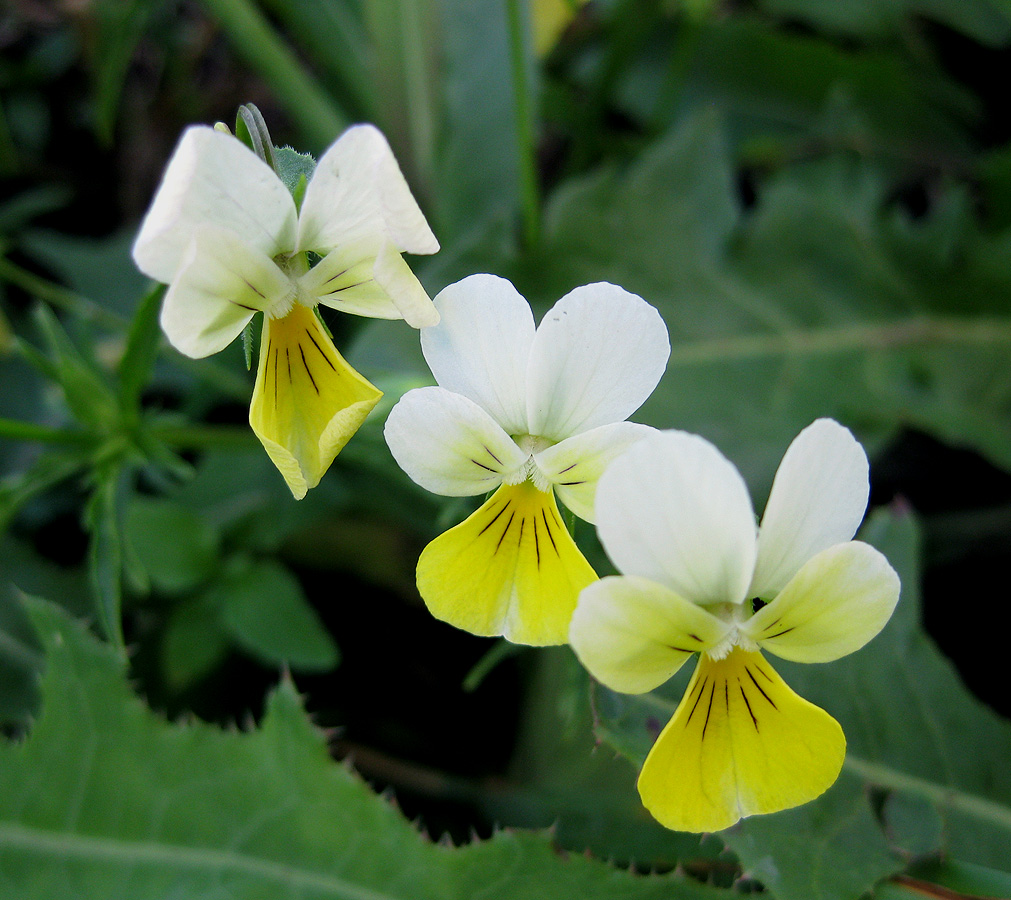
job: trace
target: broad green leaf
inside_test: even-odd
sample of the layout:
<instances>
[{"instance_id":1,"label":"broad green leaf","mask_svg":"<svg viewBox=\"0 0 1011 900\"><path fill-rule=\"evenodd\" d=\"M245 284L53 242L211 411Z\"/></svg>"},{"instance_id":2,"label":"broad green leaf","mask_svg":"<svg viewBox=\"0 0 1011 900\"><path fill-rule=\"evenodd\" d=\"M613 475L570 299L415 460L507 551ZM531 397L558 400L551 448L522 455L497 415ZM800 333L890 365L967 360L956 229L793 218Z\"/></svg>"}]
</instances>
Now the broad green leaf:
<instances>
[{"instance_id":1,"label":"broad green leaf","mask_svg":"<svg viewBox=\"0 0 1011 900\"><path fill-rule=\"evenodd\" d=\"M285 679L269 699L261 725L253 731L223 730L198 722L170 723L149 711L127 686L124 660L51 605L34 599L28 606L46 651L42 714L22 745L0 744L0 895L47 900L89 896L157 900L167 897L293 900L528 900L569 897L584 900L729 900L737 894L704 886L677 874L635 875L583 856L558 853L546 833L500 832L489 840L457 848L431 843L349 769L330 760L323 735L311 725L290 682Z\"/></svg>"},{"instance_id":2,"label":"broad green leaf","mask_svg":"<svg viewBox=\"0 0 1011 900\"><path fill-rule=\"evenodd\" d=\"M296 199L296 205L300 206L308 182L312 177L316 163L311 155L300 153L290 147L274 147L274 160L278 176Z\"/></svg>"},{"instance_id":3,"label":"broad green leaf","mask_svg":"<svg viewBox=\"0 0 1011 900\"><path fill-rule=\"evenodd\" d=\"M270 664L291 666L295 670L324 670L332 668L339 660L336 645L305 597L298 580L286 568L272 561L258 561L234 576L227 575L210 590L206 600L217 607L225 631L242 647Z\"/></svg>"},{"instance_id":4,"label":"broad green leaf","mask_svg":"<svg viewBox=\"0 0 1011 900\"><path fill-rule=\"evenodd\" d=\"M135 495L127 506L125 523L130 547L154 588L166 594L178 594L193 588L210 577L218 561L220 536L204 517L172 500Z\"/></svg>"},{"instance_id":5,"label":"broad green leaf","mask_svg":"<svg viewBox=\"0 0 1011 900\"><path fill-rule=\"evenodd\" d=\"M902 0L885 3L874 0L762 0L761 7L777 15L806 22L820 31L843 34L868 39L876 39L901 35L913 16L921 16L946 25L982 44L994 47L1005 45L1011 37L1011 17L990 0Z\"/></svg>"},{"instance_id":6,"label":"broad green leaf","mask_svg":"<svg viewBox=\"0 0 1011 900\"><path fill-rule=\"evenodd\" d=\"M834 157L816 166L790 166L760 194L755 210L745 218L734 195L732 173L719 118L706 114L687 120L679 130L641 155L625 173L610 168L567 184L554 195L547 212L546 249L537 275L549 299L579 284L600 280L616 282L657 306L671 331L672 355L661 385L634 418L657 426L683 428L710 437L736 462L752 485L766 486L793 435L819 415L832 415L852 427L873 447L905 423L980 450L1000 465L1011 466L1011 372L1005 363L1011 342L1011 316L980 313L985 293L999 297L1011 290L1011 266L994 265L1003 243L965 235L972 253L954 253L944 266L944 278L920 275L908 235L933 224L899 226L881 191L888 183L875 168ZM951 288L960 278L974 305L954 308Z\"/></svg>"}]
</instances>

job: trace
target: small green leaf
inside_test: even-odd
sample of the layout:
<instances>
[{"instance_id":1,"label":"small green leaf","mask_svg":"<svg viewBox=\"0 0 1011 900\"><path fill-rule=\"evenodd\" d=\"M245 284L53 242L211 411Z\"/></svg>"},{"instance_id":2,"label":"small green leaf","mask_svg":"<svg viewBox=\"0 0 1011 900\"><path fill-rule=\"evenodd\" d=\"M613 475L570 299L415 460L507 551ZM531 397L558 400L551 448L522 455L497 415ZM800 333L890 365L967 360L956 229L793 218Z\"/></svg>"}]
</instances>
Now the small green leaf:
<instances>
[{"instance_id":1,"label":"small green leaf","mask_svg":"<svg viewBox=\"0 0 1011 900\"><path fill-rule=\"evenodd\" d=\"M182 602L174 608L166 625L161 650L161 663L166 682L173 691L181 691L189 687L215 668L227 653L228 641L221 629L212 605L201 600Z\"/></svg>"},{"instance_id":2,"label":"small green leaf","mask_svg":"<svg viewBox=\"0 0 1011 900\"><path fill-rule=\"evenodd\" d=\"M157 286L148 291L140 301L131 323L124 353L119 364L120 400L124 411L136 411L139 405L141 393L150 380L159 348L161 334L158 318L162 299L165 290L164 286Z\"/></svg>"},{"instance_id":3,"label":"small green leaf","mask_svg":"<svg viewBox=\"0 0 1011 900\"><path fill-rule=\"evenodd\" d=\"M313 157L309 154L300 153L289 146L274 148L276 168L278 176L295 198L296 206L300 208L301 200L307 185L313 175L316 163ZM301 185L301 196L299 195Z\"/></svg>"},{"instance_id":4,"label":"small green leaf","mask_svg":"<svg viewBox=\"0 0 1011 900\"><path fill-rule=\"evenodd\" d=\"M242 573L219 582L208 595L218 607L225 630L243 648L270 664L287 665L297 670L324 670L332 668L338 661L337 647L306 599L298 581L287 569L271 561L255 562Z\"/></svg>"},{"instance_id":5,"label":"small green leaf","mask_svg":"<svg viewBox=\"0 0 1011 900\"><path fill-rule=\"evenodd\" d=\"M235 131L236 137L248 146L262 160L276 170L273 146L264 118L258 109L254 104L246 104L238 108Z\"/></svg>"},{"instance_id":6,"label":"small green leaf","mask_svg":"<svg viewBox=\"0 0 1011 900\"><path fill-rule=\"evenodd\" d=\"M85 512L85 524L90 536L88 555L89 573L97 619L104 634L121 651L124 647L121 617L122 593L122 507L126 492L126 472L111 465L95 473L96 485L88 501Z\"/></svg>"},{"instance_id":7,"label":"small green leaf","mask_svg":"<svg viewBox=\"0 0 1011 900\"><path fill-rule=\"evenodd\" d=\"M201 516L188 508L168 499L134 496L127 507L126 523L128 538L131 548L155 589L167 594L179 594L191 589L210 577L217 562L220 540L218 532Z\"/></svg>"}]
</instances>

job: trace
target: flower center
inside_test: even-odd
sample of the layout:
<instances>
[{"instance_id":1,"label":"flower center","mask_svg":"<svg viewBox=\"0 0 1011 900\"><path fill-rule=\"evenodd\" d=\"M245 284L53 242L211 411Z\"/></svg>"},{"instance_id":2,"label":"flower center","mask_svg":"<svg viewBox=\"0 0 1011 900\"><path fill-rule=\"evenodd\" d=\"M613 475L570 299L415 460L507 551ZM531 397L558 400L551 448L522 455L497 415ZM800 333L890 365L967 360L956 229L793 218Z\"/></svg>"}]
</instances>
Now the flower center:
<instances>
[{"instance_id":1,"label":"flower center","mask_svg":"<svg viewBox=\"0 0 1011 900\"><path fill-rule=\"evenodd\" d=\"M708 608L709 612L731 625L731 629L722 641L703 654L715 660L722 660L737 646L748 652L758 651L758 645L740 631L739 626L753 615L752 604L746 601L745 603L720 603Z\"/></svg>"},{"instance_id":2,"label":"flower center","mask_svg":"<svg viewBox=\"0 0 1011 900\"><path fill-rule=\"evenodd\" d=\"M534 458L535 454L553 445L554 441L537 435L523 434L511 436L521 451L527 454L527 460L520 470L511 478L506 481L510 484L517 484L527 480L531 481L538 490L546 492L551 490L550 482L540 469Z\"/></svg>"}]
</instances>

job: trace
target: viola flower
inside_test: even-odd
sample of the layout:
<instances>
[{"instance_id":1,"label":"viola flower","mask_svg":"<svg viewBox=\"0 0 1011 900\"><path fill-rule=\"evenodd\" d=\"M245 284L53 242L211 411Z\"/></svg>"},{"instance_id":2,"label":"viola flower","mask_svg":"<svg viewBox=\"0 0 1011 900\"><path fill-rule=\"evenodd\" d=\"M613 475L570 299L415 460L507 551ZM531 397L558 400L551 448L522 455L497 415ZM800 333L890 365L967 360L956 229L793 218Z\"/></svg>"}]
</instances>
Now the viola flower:
<instances>
[{"instance_id":1,"label":"viola flower","mask_svg":"<svg viewBox=\"0 0 1011 900\"><path fill-rule=\"evenodd\" d=\"M597 577L562 523L554 495L577 516L592 522L596 482L611 459L653 429L624 421L647 399L664 371L670 349L665 324L655 309L640 298L606 282L579 287L559 300L536 329L529 305L508 281L491 275L474 275L444 289L435 299L441 324L421 331L423 353L439 385L408 391L392 410L386 425L386 439L399 465L423 488L449 497L495 493L466 520L429 543L418 560L417 579L420 594L435 617L478 635L503 635L513 642L538 645L563 643L579 591Z\"/></svg>"},{"instance_id":2,"label":"viola flower","mask_svg":"<svg viewBox=\"0 0 1011 900\"><path fill-rule=\"evenodd\" d=\"M264 314L259 360L249 416L251 426L298 500L316 483L383 395L344 360L315 314L317 303L364 317L402 318L417 329L439 321L433 304L400 253L433 254L440 247L415 201L383 135L371 125L350 127L319 159L299 207L273 169L233 136L202 125L188 128L178 143L133 247L133 259L144 274L169 285L161 312L161 325L171 344L194 359L220 351L233 341L259 311ZM310 268L308 250L322 258Z\"/></svg>"},{"instance_id":3,"label":"viola flower","mask_svg":"<svg viewBox=\"0 0 1011 900\"><path fill-rule=\"evenodd\" d=\"M703 438L678 431L656 433L628 450L603 474L597 492L598 533L609 556L622 575L604 578L583 590L571 624L569 641L592 676L618 692L649 692L666 681L696 652L700 659L683 699L648 755L637 782L644 806L667 828L694 832L722 830L746 816L789 808L816 798L836 781L845 755L845 738L839 724L825 711L798 696L778 676L761 651L802 663L828 662L858 650L885 626L899 598L899 578L880 552L853 538L869 498L867 455L848 430L830 419L820 419L797 435L778 470L759 530L746 487L735 467Z\"/></svg>"}]
</instances>

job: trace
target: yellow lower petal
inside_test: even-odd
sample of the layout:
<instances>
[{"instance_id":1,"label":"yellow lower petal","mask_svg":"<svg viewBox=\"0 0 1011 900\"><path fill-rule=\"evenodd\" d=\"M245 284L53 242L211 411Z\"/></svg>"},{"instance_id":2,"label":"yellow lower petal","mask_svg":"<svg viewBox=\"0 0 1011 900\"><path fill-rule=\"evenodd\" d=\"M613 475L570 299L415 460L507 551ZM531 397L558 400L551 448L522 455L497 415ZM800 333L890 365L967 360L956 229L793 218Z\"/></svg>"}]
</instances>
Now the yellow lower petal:
<instances>
[{"instance_id":1,"label":"yellow lower petal","mask_svg":"<svg viewBox=\"0 0 1011 900\"><path fill-rule=\"evenodd\" d=\"M336 349L311 309L297 303L285 317L265 319L257 374L250 410L250 424L297 500L317 484L338 453L358 429L383 394L350 366Z\"/></svg>"},{"instance_id":2,"label":"yellow lower petal","mask_svg":"<svg viewBox=\"0 0 1011 900\"><path fill-rule=\"evenodd\" d=\"M514 642L535 645L564 644L580 590L597 578L564 526L552 492L539 491L530 481L515 485L504 485L466 520L431 542L420 556L417 571L419 592L434 616L467 631L484 636L501 635Z\"/></svg>"},{"instance_id":3,"label":"yellow lower petal","mask_svg":"<svg viewBox=\"0 0 1011 900\"><path fill-rule=\"evenodd\" d=\"M845 755L845 739L841 727L828 713L793 693L759 652L749 652L736 648L721 661L703 655L680 705L645 760L637 785L644 805L662 825L675 830L697 832L721 830L749 815L774 812L808 802L827 790L837 778Z\"/></svg>"}]
</instances>

